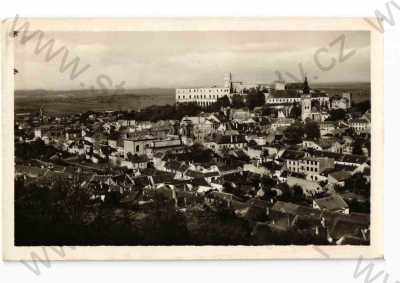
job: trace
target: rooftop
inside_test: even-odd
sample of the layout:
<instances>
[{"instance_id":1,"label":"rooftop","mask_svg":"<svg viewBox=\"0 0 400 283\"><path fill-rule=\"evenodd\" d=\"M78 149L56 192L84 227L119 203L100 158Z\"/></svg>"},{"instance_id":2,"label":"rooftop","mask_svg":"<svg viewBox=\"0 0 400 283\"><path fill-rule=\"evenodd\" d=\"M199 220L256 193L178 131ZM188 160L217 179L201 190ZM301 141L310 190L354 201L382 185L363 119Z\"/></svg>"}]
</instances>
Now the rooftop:
<instances>
[{"instance_id":1,"label":"rooftop","mask_svg":"<svg viewBox=\"0 0 400 283\"><path fill-rule=\"evenodd\" d=\"M342 209L347 209L348 207L347 203L343 200L343 198L336 194L332 194L332 195L322 198L316 199L314 200L315 202L321 210L336 211Z\"/></svg>"}]
</instances>

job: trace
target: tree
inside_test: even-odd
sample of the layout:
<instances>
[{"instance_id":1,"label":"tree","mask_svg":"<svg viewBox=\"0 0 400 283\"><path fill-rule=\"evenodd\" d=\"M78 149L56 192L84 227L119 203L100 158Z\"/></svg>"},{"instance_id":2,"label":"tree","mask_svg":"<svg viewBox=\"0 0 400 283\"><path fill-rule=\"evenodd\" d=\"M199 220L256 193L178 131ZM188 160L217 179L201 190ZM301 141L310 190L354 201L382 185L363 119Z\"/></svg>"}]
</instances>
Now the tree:
<instances>
[{"instance_id":1,"label":"tree","mask_svg":"<svg viewBox=\"0 0 400 283\"><path fill-rule=\"evenodd\" d=\"M292 188L293 196L294 200L297 201L301 201L305 199L305 195L304 195L302 187L298 185L294 185Z\"/></svg>"},{"instance_id":2,"label":"tree","mask_svg":"<svg viewBox=\"0 0 400 283\"><path fill-rule=\"evenodd\" d=\"M303 190L299 185L290 186L286 183L281 183L280 185L279 183L279 188L282 192L282 195L277 198L282 201L297 203L298 202L304 201L305 197Z\"/></svg>"},{"instance_id":3,"label":"tree","mask_svg":"<svg viewBox=\"0 0 400 283\"><path fill-rule=\"evenodd\" d=\"M265 116L269 116L273 114L274 113L274 109L270 107L263 107L262 111L262 115Z\"/></svg>"},{"instance_id":4,"label":"tree","mask_svg":"<svg viewBox=\"0 0 400 283\"><path fill-rule=\"evenodd\" d=\"M301 115L301 108L299 104L297 102L296 105L295 103L290 111L289 117L291 118L295 118L295 119L300 117Z\"/></svg>"},{"instance_id":5,"label":"tree","mask_svg":"<svg viewBox=\"0 0 400 283\"><path fill-rule=\"evenodd\" d=\"M363 144L361 140L362 139L355 139L354 143L353 144L353 149L352 153L356 155L363 155L363 151L362 148Z\"/></svg>"},{"instance_id":6,"label":"tree","mask_svg":"<svg viewBox=\"0 0 400 283\"><path fill-rule=\"evenodd\" d=\"M284 130L284 134L289 143L298 143L302 141L304 134L304 126L300 122L296 122Z\"/></svg>"},{"instance_id":7,"label":"tree","mask_svg":"<svg viewBox=\"0 0 400 283\"><path fill-rule=\"evenodd\" d=\"M265 95L260 91L256 89L252 88L249 92L247 96L246 104L249 109L252 110L256 107L259 106L261 106L265 104Z\"/></svg>"},{"instance_id":8,"label":"tree","mask_svg":"<svg viewBox=\"0 0 400 283\"><path fill-rule=\"evenodd\" d=\"M242 96L238 94L234 94L231 99L232 99L232 107L235 108L241 108L245 106L243 99L243 97Z\"/></svg>"},{"instance_id":9,"label":"tree","mask_svg":"<svg viewBox=\"0 0 400 283\"><path fill-rule=\"evenodd\" d=\"M344 120L346 117L346 111L343 109L334 109L329 113L330 115L329 120L334 121Z\"/></svg>"},{"instance_id":10,"label":"tree","mask_svg":"<svg viewBox=\"0 0 400 283\"><path fill-rule=\"evenodd\" d=\"M313 121L309 121L305 123L304 128L304 132L308 139L316 139L320 138L320 128L318 123Z\"/></svg>"},{"instance_id":11,"label":"tree","mask_svg":"<svg viewBox=\"0 0 400 283\"><path fill-rule=\"evenodd\" d=\"M218 98L217 103L220 107L226 107L230 106L230 101L227 95L222 96L224 97Z\"/></svg>"},{"instance_id":12,"label":"tree","mask_svg":"<svg viewBox=\"0 0 400 283\"><path fill-rule=\"evenodd\" d=\"M38 159L45 160L49 159L49 158L60 151L55 148L55 147L48 145L45 144L42 139L38 139L30 143L17 143L15 147L15 156L21 159L26 160L38 158Z\"/></svg>"},{"instance_id":13,"label":"tree","mask_svg":"<svg viewBox=\"0 0 400 283\"><path fill-rule=\"evenodd\" d=\"M231 185L232 184L228 182L224 182L223 187L223 191L227 193L234 194L236 192L235 188Z\"/></svg>"},{"instance_id":14,"label":"tree","mask_svg":"<svg viewBox=\"0 0 400 283\"><path fill-rule=\"evenodd\" d=\"M190 239L192 245L244 245L249 244L250 234L250 226L248 222L235 216L232 211L228 209L224 206L215 204L213 209L206 208L204 209L188 209L185 213Z\"/></svg>"},{"instance_id":15,"label":"tree","mask_svg":"<svg viewBox=\"0 0 400 283\"><path fill-rule=\"evenodd\" d=\"M267 176L263 176L261 179L261 184L262 184L264 188L269 189L270 189L277 184L276 183L272 178L271 178Z\"/></svg>"},{"instance_id":16,"label":"tree","mask_svg":"<svg viewBox=\"0 0 400 283\"><path fill-rule=\"evenodd\" d=\"M312 100L311 102L311 106L312 108L316 108L316 109L320 110L321 106L321 104L319 100Z\"/></svg>"},{"instance_id":17,"label":"tree","mask_svg":"<svg viewBox=\"0 0 400 283\"><path fill-rule=\"evenodd\" d=\"M362 173L356 173L348 179L345 182L343 189L345 191L351 192L362 195L368 197L370 196L370 184L367 180L363 175Z\"/></svg>"},{"instance_id":18,"label":"tree","mask_svg":"<svg viewBox=\"0 0 400 283\"><path fill-rule=\"evenodd\" d=\"M225 95L222 97L217 99L217 101L206 108L206 111L214 112L218 112L223 106L224 108L230 106L231 103L227 95Z\"/></svg>"},{"instance_id":19,"label":"tree","mask_svg":"<svg viewBox=\"0 0 400 283\"><path fill-rule=\"evenodd\" d=\"M358 103L354 103L352 109L352 111L356 111L358 112L365 113L366 111L371 109L371 104L370 100L366 100Z\"/></svg>"},{"instance_id":20,"label":"tree","mask_svg":"<svg viewBox=\"0 0 400 283\"><path fill-rule=\"evenodd\" d=\"M248 147L254 148L257 147L257 144L253 139L248 142Z\"/></svg>"},{"instance_id":21,"label":"tree","mask_svg":"<svg viewBox=\"0 0 400 283\"><path fill-rule=\"evenodd\" d=\"M138 112L131 112L125 115L130 118L134 117L135 120L142 121L151 121L155 122L161 120L181 120L185 116L194 116L199 114L202 110L200 106L193 102L189 103L180 103L176 105L155 105L147 107Z\"/></svg>"}]
</instances>

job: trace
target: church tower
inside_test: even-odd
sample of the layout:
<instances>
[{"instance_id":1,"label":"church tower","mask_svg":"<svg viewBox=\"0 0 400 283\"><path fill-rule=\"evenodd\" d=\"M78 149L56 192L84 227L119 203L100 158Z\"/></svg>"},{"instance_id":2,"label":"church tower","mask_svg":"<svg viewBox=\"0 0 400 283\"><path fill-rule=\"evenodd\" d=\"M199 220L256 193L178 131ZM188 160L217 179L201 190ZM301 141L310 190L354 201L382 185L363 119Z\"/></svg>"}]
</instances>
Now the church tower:
<instances>
[{"instance_id":1,"label":"church tower","mask_svg":"<svg viewBox=\"0 0 400 283\"><path fill-rule=\"evenodd\" d=\"M303 94L310 94L310 88L308 84L307 76L305 76L305 80L303 84Z\"/></svg>"},{"instance_id":2,"label":"church tower","mask_svg":"<svg viewBox=\"0 0 400 283\"><path fill-rule=\"evenodd\" d=\"M225 88L229 88L229 91L231 94L232 90L232 76L230 72L228 73L226 73L224 79L224 86Z\"/></svg>"},{"instance_id":3,"label":"church tower","mask_svg":"<svg viewBox=\"0 0 400 283\"><path fill-rule=\"evenodd\" d=\"M301 99L301 115L302 121L304 121L308 118L311 118L311 103L310 86L309 88L307 77L305 77L305 80L303 86L303 93Z\"/></svg>"}]
</instances>

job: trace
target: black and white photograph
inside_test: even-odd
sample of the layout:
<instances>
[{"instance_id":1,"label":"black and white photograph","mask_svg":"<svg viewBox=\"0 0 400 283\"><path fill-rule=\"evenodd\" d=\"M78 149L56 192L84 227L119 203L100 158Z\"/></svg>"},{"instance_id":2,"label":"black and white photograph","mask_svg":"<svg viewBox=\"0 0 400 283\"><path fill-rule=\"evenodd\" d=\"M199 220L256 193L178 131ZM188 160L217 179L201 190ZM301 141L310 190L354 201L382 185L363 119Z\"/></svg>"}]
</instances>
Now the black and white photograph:
<instances>
[{"instance_id":1,"label":"black and white photograph","mask_svg":"<svg viewBox=\"0 0 400 283\"><path fill-rule=\"evenodd\" d=\"M274 245L339 244L368 245L370 238L370 140L371 132L369 32L95 32L55 32L47 36L62 40L78 52L81 61L71 61L63 67L74 76L86 76L93 85L78 85L67 77L63 81L50 63L43 62L42 57L59 56L55 45L46 44L44 36L40 50L32 37L28 43L23 30L15 36L15 245ZM322 71L308 77L306 73L286 74L287 67L311 59L322 41L344 43L347 60L329 72L322 69L330 67L329 56L322 53L317 59ZM89 59L110 76L91 77L90 69L81 63ZM119 88L107 86L112 77L124 82Z\"/></svg>"},{"instance_id":2,"label":"black and white photograph","mask_svg":"<svg viewBox=\"0 0 400 283\"><path fill-rule=\"evenodd\" d=\"M13 243L15 247L55 246L210 247L334 247L372 247L374 233L372 208L377 187L372 186L373 159L372 102L373 66L371 56L371 31L367 30L130 30L37 30L25 19L17 18L10 24L13 59L13 209Z\"/></svg>"}]
</instances>

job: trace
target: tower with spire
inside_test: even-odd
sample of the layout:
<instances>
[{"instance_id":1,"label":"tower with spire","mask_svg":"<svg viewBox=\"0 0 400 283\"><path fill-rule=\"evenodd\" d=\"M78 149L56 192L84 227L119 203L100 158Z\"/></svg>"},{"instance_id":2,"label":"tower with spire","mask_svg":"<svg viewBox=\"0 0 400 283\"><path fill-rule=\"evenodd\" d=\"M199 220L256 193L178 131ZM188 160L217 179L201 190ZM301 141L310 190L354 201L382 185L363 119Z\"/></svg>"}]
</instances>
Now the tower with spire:
<instances>
[{"instance_id":1,"label":"tower with spire","mask_svg":"<svg viewBox=\"0 0 400 283\"><path fill-rule=\"evenodd\" d=\"M303 94L310 94L310 88L308 82L307 76L305 76L305 79L303 85Z\"/></svg>"},{"instance_id":2,"label":"tower with spire","mask_svg":"<svg viewBox=\"0 0 400 283\"><path fill-rule=\"evenodd\" d=\"M231 72L227 73L226 72L224 79L224 86L225 88L229 88L229 93L233 92L232 91L232 77Z\"/></svg>"},{"instance_id":3,"label":"tower with spire","mask_svg":"<svg viewBox=\"0 0 400 283\"><path fill-rule=\"evenodd\" d=\"M310 88L308 83L307 76L305 76L305 79L303 85L303 93L301 99L301 115L302 121L304 121L308 118L311 118L311 101Z\"/></svg>"}]
</instances>

